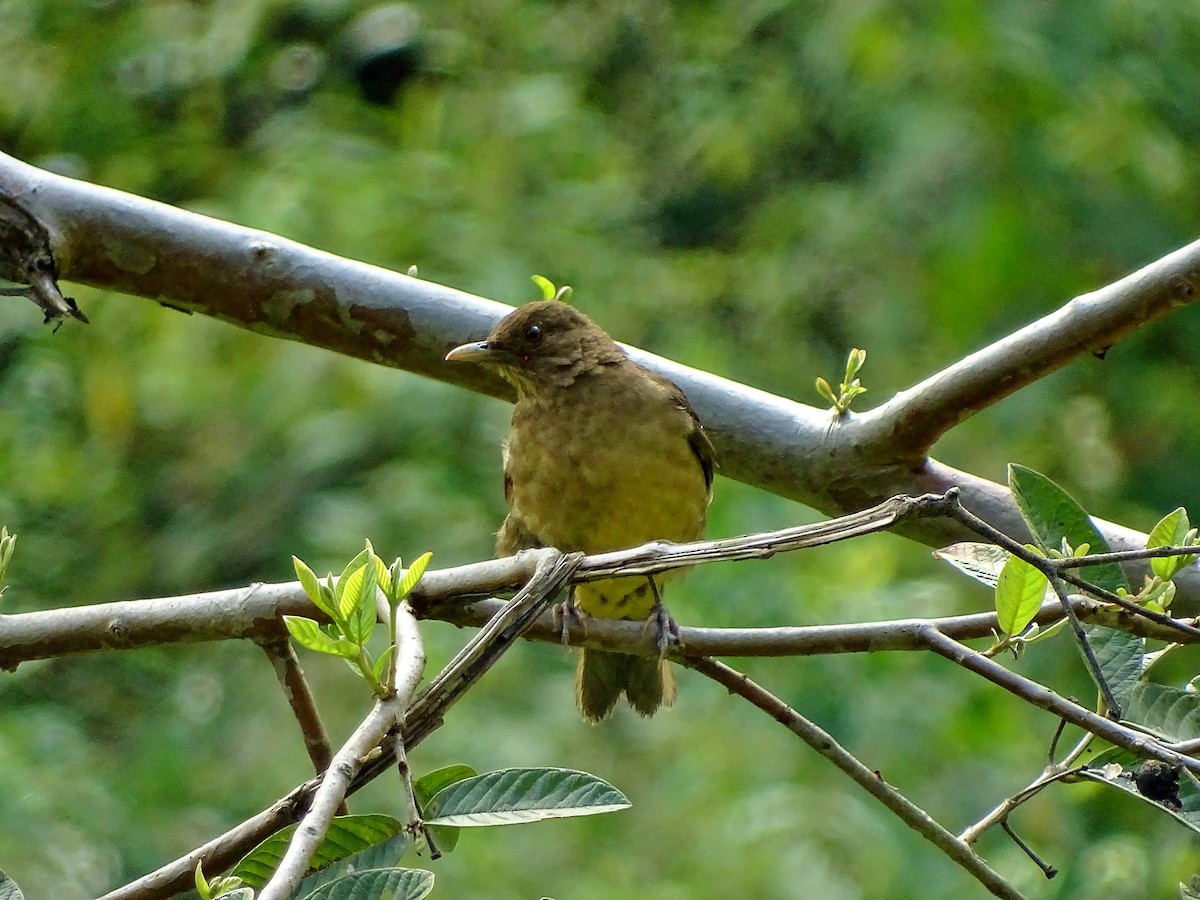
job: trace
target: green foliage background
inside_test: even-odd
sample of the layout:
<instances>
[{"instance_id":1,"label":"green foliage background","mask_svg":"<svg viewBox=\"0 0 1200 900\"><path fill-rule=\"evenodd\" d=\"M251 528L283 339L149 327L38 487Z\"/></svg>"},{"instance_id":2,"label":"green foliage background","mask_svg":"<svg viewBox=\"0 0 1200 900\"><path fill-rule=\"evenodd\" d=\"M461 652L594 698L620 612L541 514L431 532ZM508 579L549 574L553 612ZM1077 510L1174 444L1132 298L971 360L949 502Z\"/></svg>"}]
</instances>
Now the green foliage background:
<instances>
[{"instance_id":1,"label":"green foliage background","mask_svg":"<svg viewBox=\"0 0 1200 900\"><path fill-rule=\"evenodd\" d=\"M1061 304L1193 239L1200 216L1199 7L1143 0L828 3L800 0L656 4L510 0L417 2L410 72L390 105L366 101L345 33L365 2L6 0L0 3L0 149L36 164L282 235L514 304L535 298L531 273L574 285L576 301L621 340L810 403L814 376L838 377L850 346L870 349L864 380L874 402ZM94 324L50 333L22 301L0 307L0 520L20 535L5 611L162 595L291 578L289 554L337 569L370 537L385 557L433 551L439 567L486 557L502 513L498 449L508 409L465 392L122 297L71 287ZM581 724L571 704L571 661L556 647L520 646L414 757L415 767L571 764L610 779L634 801L634 810L601 818L468 833L437 871L440 896L689 897L955 898L979 892L965 876L762 716L685 673L679 706L645 723L625 713L595 729ZM26 664L0 682L0 863L33 897L86 898L131 879L256 811L307 775L305 756L267 662L252 646L192 646ZM1144 529L1197 492L1197 313L1185 310L1095 359L1086 358L960 427L936 448L941 459L998 480L1011 459L1051 474L1097 513ZM936 659L878 656L746 662L748 669L953 828L972 821L1039 771L1055 723ZM671 593L682 624L819 623L979 610L989 598L900 538L883 537L766 562L703 568ZM989 834L980 850L1034 897L1162 897L1197 867L1194 839L1142 806L1084 785L1049 793L1018 813L1014 826L1063 873L1046 883L1007 840ZM724 536L812 519L812 512L722 479L710 533ZM345 736L369 700L338 662L306 659L334 736ZM1040 646L1017 665L1067 694L1090 695L1075 652L1062 640ZM431 667L444 660L465 635L430 624ZM398 812L395 785L385 778L355 808Z\"/></svg>"}]
</instances>

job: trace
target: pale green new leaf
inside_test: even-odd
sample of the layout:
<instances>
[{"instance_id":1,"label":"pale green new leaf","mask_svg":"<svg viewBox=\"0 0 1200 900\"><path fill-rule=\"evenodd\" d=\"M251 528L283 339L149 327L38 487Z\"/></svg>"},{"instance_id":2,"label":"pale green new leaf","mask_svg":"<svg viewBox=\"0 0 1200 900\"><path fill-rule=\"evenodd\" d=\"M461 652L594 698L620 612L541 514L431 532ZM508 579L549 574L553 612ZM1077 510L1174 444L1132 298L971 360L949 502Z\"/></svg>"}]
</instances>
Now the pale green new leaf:
<instances>
[{"instance_id":1,"label":"pale green new leaf","mask_svg":"<svg viewBox=\"0 0 1200 900\"><path fill-rule=\"evenodd\" d=\"M543 300L553 300L558 290L552 281L536 273L531 279L539 289L542 295Z\"/></svg>"},{"instance_id":2,"label":"pale green new leaf","mask_svg":"<svg viewBox=\"0 0 1200 900\"><path fill-rule=\"evenodd\" d=\"M359 648L352 642L332 637L321 630L319 624L313 620L303 617L284 615L284 622L294 640L302 646L310 650L351 659L357 659Z\"/></svg>"},{"instance_id":3,"label":"pale green new leaf","mask_svg":"<svg viewBox=\"0 0 1200 900\"><path fill-rule=\"evenodd\" d=\"M599 814L623 809L632 805L620 791L597 777L581 771L553 768L514 768L488 773L459 781L439 791L429 803L427 824L467 827L524 823L547 819Z\"/></svg>"},{"instance_id":4,"label":"pale green new leaf","mask_svg":"<svg viewBox=\"0 0 1200 900\"><path fill-rule=\"evenodd\" d=\"M372 554L372 558L374 565L378 587L383 591L385 595L390 595L391 589L393 582L390 571L381 558L376 555Z\"/></svg>"},{"instance_id":5,"label":"pale green new leaf","mask_svg":"<svg viewBox=\"0 0 1200 900\"><path fill-rule=\"evenodd\" d=\"M4 584L15 547L16 536L9 533L6 527L0 527L0 585Z\"/></svg>"},{"instance_id":6,"label":"pale green new leaf","mask_svg":"<svg viewBox=\"0 0 1200 900\"><path fill-rule=\"evenodd\" d=\"M357 586L347 588L342 600L343 608L351 601L355 604L348 612L347 637L360 645L366 643L374 628L378 617L376 600L377 594L376 567L369 561L352 575L352 581L358 580Z\"/></svg>"},{"instance_id":7,"label":"pale green new leaf","mask_svg":"<svg viewBox=\"0 0 1200 900\"><path fill-rule=\"evenodd\" d=\"M1049 582L1044 574L1026 561L1012 555L1004 565L998 578L995 593L999 627L1005 635L1013 636L1019 634L1027 627L1039 610Z\"/></svg>"},{"instance_id":8,"label":"pale green new leaf","mask_svg":"<svg viewBox=\"0 0 1200 900\"><path fill-rule=\"evenodd\" d=\"M334 593L334 598L338 605L339 609L343 608L343 598L348 587L347 583L351 574L366 564L372 554L369 541L366 548L358 553L346 566L337 581Z\"/></svg>"},{"instance_id":9,"label":"pale green new leaf","mask_svg":"<svg viewBox=\"0 0 1200 900\"><path fill-rule=\"evenodd\" d=\"M405 572L393 596L397 600L402 599L410 593L422 577L431 559L432 553L426 552L411 564Z\"/></svg>"},{"instance_id":10,"label":"pale green new leaf","mask_svg":"<svg viewBox=\"0 0 1200 900\"><path fill-rule=\"evenodd\" d=\"M323 591L319 580L309 566L297 557L293 556L293 565L300 584L308 597L318 608L332 619L337 622L334 610Z\"/></svg>"},{"instance_id":11,"label":"pale green new leaf","mask_svg":"<svg viewBox=\"0 0 1200 900\"><path fill-rule=\"evenodd\" d=\"M1182 506L1162 518L1151 531L1147 541L1147 549L1183 545L1191 528L1186 511ZM1194 555L1175 556L1150 559L1151 571L1163 581L1170 580L1178 570L1195 558Z\"/></svg>"}]
</instances>

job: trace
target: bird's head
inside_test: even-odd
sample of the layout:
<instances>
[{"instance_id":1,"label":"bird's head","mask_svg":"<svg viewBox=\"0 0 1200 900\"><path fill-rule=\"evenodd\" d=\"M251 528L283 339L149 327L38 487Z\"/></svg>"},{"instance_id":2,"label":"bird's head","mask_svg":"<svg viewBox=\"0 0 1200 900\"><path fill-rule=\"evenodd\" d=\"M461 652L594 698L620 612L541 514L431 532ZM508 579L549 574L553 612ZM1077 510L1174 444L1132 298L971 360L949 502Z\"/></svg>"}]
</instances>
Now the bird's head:
<instances>
[{"instance_id":1,"label":"bird's head","mask_svg":"<svg viewBox=\"0 0 1200 900\"><path fill-rule=\"evenodd\" d=\"M582 313L565 302L550 300L529 303L515 310L500 321L485 340L456 347L447 354L447 361L472 361L495 369L524 395L545 387L570 385L581 374L597 366L618 362L626 357L607 334Z\"/></svg>"}]
</instances>

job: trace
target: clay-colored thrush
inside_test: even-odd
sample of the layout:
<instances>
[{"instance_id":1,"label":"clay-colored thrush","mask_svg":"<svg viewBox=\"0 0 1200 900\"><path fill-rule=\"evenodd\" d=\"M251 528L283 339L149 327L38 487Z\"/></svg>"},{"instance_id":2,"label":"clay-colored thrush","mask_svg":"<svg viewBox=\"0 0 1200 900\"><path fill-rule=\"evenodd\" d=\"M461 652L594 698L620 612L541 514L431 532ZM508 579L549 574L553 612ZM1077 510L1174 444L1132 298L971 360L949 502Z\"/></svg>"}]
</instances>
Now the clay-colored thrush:
<instances>
[{"instance_id":1,"label":"clay-colored thrush","mask_svg":"<svg viewBox=\"0 0 1200 900\"><path fill-rule=\"evenodd\" d=\"M569 304L557 300L529 303L502 319L486 340L457 347L445 357L449 360L471 360L494 368L515 387L518 396L504 453L504 486L509 512L497 536L497 554L510 555L522 549L548 546L591 554L633 547L655 540L692 541L703 536L715 462L713 448L683 392L671 381L632 362L605 332ZM599 721L611 712L622 693L635 710L646 717L674 701L675 685L669 662L619 653L585 650L578 667L576 700L586 720ZM640 620L653 616L662 648L673 626L661 605L661 576L633 576L579 584L574 592L575 608L596 618Z\"/></svg>"}]
</instances>

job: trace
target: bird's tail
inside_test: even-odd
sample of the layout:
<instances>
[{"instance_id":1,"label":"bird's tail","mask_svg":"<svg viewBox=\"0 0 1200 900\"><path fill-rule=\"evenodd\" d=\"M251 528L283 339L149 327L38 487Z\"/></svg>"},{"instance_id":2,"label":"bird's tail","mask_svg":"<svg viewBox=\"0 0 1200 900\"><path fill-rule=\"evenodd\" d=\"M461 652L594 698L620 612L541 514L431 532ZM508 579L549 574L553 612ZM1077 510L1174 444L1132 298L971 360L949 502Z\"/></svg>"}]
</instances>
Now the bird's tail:
<instances>
[{"instance_id":1,"label":"bird's tail","mask_svg":"<svg viewBox=\"0 0 1200 900\"><path fill-rule=\"evenodd\" d=\"M577 703L585 719L592 722L598 722L609 716L623 692L632 708L642 716L652 716L660 706L672 706L675 700L676 684L669 661L585 648L581 656L577 674L576 695Z\"/></svg>"}]
</instances>

